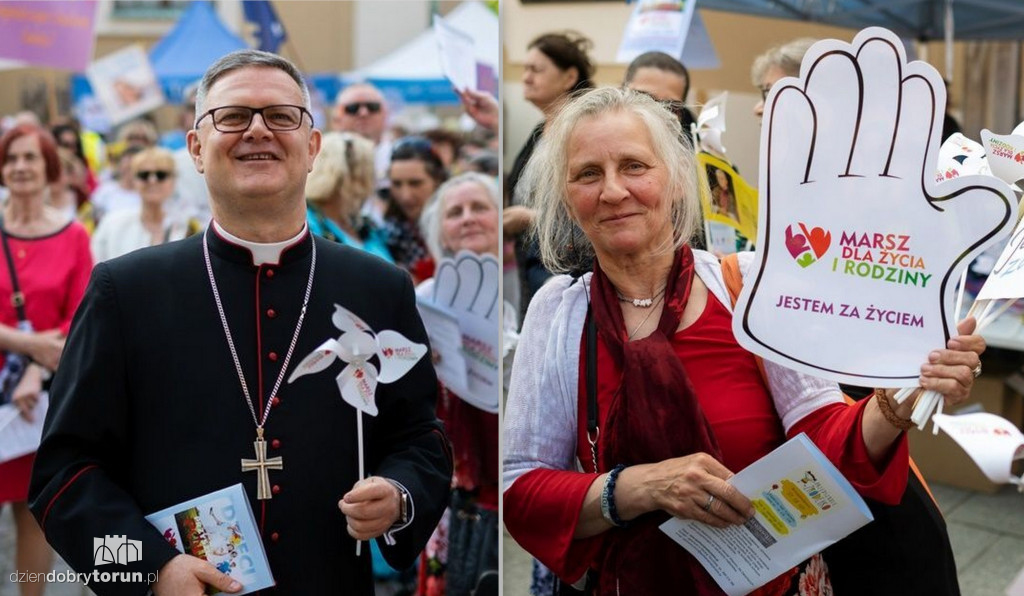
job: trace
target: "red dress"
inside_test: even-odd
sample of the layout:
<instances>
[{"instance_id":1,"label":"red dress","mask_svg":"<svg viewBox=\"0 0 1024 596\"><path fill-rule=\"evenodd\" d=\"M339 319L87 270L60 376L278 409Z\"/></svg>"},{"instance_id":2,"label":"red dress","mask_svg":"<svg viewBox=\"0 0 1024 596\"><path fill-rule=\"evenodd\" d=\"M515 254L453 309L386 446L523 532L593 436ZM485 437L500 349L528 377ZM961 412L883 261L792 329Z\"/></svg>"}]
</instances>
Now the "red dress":
<instances>
[{"instance_id":1,"label":"red dress","mask_svg":"<svg viewBox=\"0 0 1024 596\"><path fill-rule=\"evenodd\" d=\"M692 325L672 336L673 347L683 364L722 451L723 464L735 473L771 451L787 439L770 395L764 385L754 357L738 345L732 333L730 312L709 292L706 309ZM574 541L573 537L584 497L596 477L585 428L586 394L580 390L577 454L586 473L535 468L518 479L504 494L504 520L515 539L563 579L580 578L601 550L603 535ZM885 502L897 502L904 490L908 472L906 435L898 440L890 456L890 463L880 470L870 461L860 432L863 410L869 399L852 406L836 404L819 409L794 424L787 436L805 432L860 493ZM598 334L597 354L599 426L604 426L613 394L617 390L621 373ZM580 386L585 379L585 339L581 339Z\"/></svg>"},{"instance_id":2,"label":"red dress","mask_svg":"<svg viewBox=\"0 0 1024 596\"><path fill-rule=\"evenodd\" d=\"M72 318L86 288L92 267L88 234L78 222L72 222L53 234L34 238L23 238L7 235L20 287L25 296L26 315L36 331L59 329L64 335L68 333ZM0 503L26 500L30 475L35 453L0 464ZM17 316L9 298L13 291L6 260L0 252L0 324L17 327ZM4 357L0 353L0 365Z\"/></svg>"}]
</instances>

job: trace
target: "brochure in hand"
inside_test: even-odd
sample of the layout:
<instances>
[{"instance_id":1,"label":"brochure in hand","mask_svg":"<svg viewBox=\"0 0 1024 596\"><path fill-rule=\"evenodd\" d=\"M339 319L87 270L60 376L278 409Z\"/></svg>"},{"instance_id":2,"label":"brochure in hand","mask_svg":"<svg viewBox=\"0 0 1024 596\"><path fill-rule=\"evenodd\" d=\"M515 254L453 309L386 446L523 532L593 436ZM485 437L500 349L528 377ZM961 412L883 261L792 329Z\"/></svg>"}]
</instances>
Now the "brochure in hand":
<instances>
[{"instance_id":1,"label":"brochure in hand","mask_svg":"<svg viewBox=\"0 0 1024 596\"><path fill-rule=\"evenodd\" d=\"M695 557L729 596L746 595L871 521L873 516L863 500L844 477L802 432L727 481L753 502L756 513L746 524L719 529L696 521L673 518L659 527Z\"/></svg>"},{"instance_id":2,"label":"brochure in hand","mask_svg":"<svg viewBox=\"0 0 1024 596\"><path fill-rule=\"evenodd\" d=\"M158 529L169 543L181 552L206 560L222 572L230 575L245 587L239 594L247 594L271 587L275 584L251 507L241 483L179 504L146 516L146 520ZM221 594L208 589L209 594Z\"/></svg>"}]
</instances>

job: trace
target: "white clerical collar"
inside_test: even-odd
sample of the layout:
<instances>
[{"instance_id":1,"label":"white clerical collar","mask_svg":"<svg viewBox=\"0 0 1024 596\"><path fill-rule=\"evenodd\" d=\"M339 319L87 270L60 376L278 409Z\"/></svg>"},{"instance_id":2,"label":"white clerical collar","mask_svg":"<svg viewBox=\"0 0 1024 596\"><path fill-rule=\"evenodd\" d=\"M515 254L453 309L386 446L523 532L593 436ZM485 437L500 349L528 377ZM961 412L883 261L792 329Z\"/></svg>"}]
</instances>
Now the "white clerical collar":
<instances>
[{"instance_id":1,"label":"white clerical collar","mask_svg":"<svg viewBox=\"0 0 1024 596\"><path fill-rule=\"evenodd\" d=\"M307 226L305 222L299 233L289 239L274 243L258 243L239 238L226 231L220 224L215 221L213 223L216 232L222 237L229 242L250 250L254 266L259 266L265 264L277 265L284 250L299 241L307 232Z\"/></svg>"}]
</instances>

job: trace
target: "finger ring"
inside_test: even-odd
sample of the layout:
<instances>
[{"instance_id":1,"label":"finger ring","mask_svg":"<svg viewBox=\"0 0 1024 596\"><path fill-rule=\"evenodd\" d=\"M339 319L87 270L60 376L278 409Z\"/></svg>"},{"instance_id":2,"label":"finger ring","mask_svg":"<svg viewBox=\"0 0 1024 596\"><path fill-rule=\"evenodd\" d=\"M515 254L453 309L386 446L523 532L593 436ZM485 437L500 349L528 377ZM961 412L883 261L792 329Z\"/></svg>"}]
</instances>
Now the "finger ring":
<instances>
[{"instance_id":1,"label":"finger ring","mask_svg":"<svg viewBox=\"0 0 1024 596\"><path fill-rule=\"evenodd\" d=\"M709 512L711 508L714 501L715 497L714 495L709 495L709 498L707 502L703 507L704 511Z\"/></svg>"},{"instance_id":2,"label":"finger ring","mask_svg":"<svg viewBox=\"0 0 1024 596\"><path fill-rule=\"evenodd\" d=\"M982 365L980 361L979 362L979 363L972 371L975 378L979 377L982 371Z\"/></svg>"}]
</instances>

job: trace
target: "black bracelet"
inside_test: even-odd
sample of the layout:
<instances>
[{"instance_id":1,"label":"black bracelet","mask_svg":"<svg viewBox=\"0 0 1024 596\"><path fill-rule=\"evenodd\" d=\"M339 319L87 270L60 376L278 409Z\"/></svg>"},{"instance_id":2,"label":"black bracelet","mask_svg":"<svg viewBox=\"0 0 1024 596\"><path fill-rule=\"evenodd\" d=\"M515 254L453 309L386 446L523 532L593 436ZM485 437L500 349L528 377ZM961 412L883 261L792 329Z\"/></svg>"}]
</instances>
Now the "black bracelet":
<instances>
[{"instance_id":1,"label":"black bracelet","mask_svg":"<svg viewBox=\"0 0 1024 596\"><path fill-rule=\"evenodd\" d=\"M623 520L619 517L615 501L614 491L618 475L626 466L620 463L610 471L606 479L601 496L601 508L603 517L614 526L623 528L628 526L629 522Z\"/></svg>"}]
</instances>

